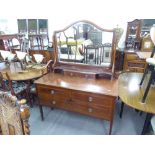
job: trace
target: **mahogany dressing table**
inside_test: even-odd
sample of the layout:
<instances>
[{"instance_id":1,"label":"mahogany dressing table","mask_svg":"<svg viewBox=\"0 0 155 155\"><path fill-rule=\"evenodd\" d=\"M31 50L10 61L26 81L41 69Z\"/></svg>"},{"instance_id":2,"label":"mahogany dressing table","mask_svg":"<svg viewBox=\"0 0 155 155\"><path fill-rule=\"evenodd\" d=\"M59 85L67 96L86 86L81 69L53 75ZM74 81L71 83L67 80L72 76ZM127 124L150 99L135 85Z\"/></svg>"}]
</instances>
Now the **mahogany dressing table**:
<instances>
[{"instance_id":1,"label":"mahogany dressing table","mask_svg":"<svg viewBox=\"0 0 155 155\"><path fill-rule=\"evenodd\" d=\"M47 106L53 108L58 108L66 110L80 113L86 115L110 121L110 125L109 134L111 134L112 130L113 119L115 106L115 101L118 95L118 83L116 79L114 79L115 63L115 34L114 30L109 30L103 29L91 22L85 20L76 22L59 31L55 31L53 37L54 48L55 58L53 68L54 73L49 73L37 80L35 82L39 99L39 104L42 121L44 119L43 112L43 106ZM95 56L95 47L100 47L98 56ZM79 57L82 58L83 56L83 61L77 61ZM85 50L88 46L92 48L85 52ZM89 61L85 61L86 56ZM98 60L99 64L95 64ZM68 39L72 39L71 41Z\"/></svg>"}]
</instances>

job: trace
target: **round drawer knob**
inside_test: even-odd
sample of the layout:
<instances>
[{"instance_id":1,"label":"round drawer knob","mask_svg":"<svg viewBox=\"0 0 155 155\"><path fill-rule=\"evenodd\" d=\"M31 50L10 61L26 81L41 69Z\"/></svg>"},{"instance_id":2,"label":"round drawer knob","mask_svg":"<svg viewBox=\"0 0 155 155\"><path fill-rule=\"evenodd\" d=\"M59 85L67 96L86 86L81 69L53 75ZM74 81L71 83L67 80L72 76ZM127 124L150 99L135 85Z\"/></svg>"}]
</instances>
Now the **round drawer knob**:
<instances>
[{"instance_id":1,"label":"round drawer knob","mask_svg":"<svg viewBox=\"0 0 155 155\"><path fill-rule=\"evenodd\" d=\"M52 101L52 105L53 103L55 106L56 102L57 101Z\"/></svg>"},{"instance_id":2,"label":"round drawer knob","mask_svg":"<svg viewBox=\"0 0 155 155\"><path fill-rule=\"evenodd\" d=\"M54 94L55 93L54 90L51 90L51 94Z\"/></svg>"},{"instance_id":3,"label":"round drawer knob","mask_svg":"<svg viewBox=\"0 0 155 155\"><path fill-rule=\"evenodd\" d=\"M93 100L92 96L91 98L90 96L88 99L89 102L92 102Z\"/></svg>"},{"instance_id":4,"label":"round drawer knob","mask_svg":"<svg viewBox=\"0 0 155 155\"><path fill-rule=\"evenodd\" d=\"M94 110L92 108L88 108L88 112L90 113Z\"/></svg>"}]
</instances>

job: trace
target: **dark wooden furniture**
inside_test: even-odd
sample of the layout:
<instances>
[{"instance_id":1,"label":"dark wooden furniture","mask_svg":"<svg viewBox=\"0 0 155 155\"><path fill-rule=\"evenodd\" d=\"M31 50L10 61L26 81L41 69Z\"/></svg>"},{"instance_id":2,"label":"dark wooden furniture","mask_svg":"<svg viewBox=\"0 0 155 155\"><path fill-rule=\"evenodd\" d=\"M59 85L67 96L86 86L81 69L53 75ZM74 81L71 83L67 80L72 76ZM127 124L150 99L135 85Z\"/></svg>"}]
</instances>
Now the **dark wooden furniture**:
<instances>
[{"instance_id":1,"label":"dark wooden furniture","mask_svg":"<svg viewBox=\"0 0 155 155\"><path fill-rule=\"evenodd\" d=\"M139 49L140 47L140 38L141 40L140 36L141 28L142 21L137 19L134 20L130 22L128 22L127 27L126 39L125 41L126 49Z\"/></svg>"},{"instance_id":2,"label":"dark wooden furniture","mask_svg":"<svg viewBox=\"0 0 155 155\"><path fill-rule=\"evenodd\" d=\"M20 50L21 49L22 37L25 35L21 34L3 34L5 35L0 35L0 50L12 50L12 51L16 50ZM19 44L18 45L14 45L13 43L13 39L17 39L19 42Z\"/></svg>"},{"instance_id":3,"label":"dark wooden furniture","mask_svg":"<svg viewBox=\"0 0 155 155\"><path fill-rule=\"evenodd\" d=\"M145 104L141 103L141 100L145 91L145 89L147 85L149 77L149 76L146 77L142 86L140 86L140 82L143 74L141 73L124 73L120 75L118 81L118 94L122 102L122 106L120 116L122 116L123 108L124 108L124 104L128 106L141 111L147 113L146 118L143 129L142 134L145 134L147 129L149 125L152 114L155 114L155 103L154 105L155 97L155 87L151 87L146 100Z\"/></svg>"},{"instance_id":4,"label":"dark wooden furniture","mask_svg":"<svg viewBox=\"0 0 155 155\"><path fill-rule=\"evenodd\" d=\"M35 81L35 83L37 88L38 96L40 101L39 104L41 115L42 121L43 119L43 111L42 106L46 106L54 108L59 108L70 111L76 112L87 115L103 119L110 121L110 127L109 134L111 134L115 106L115 102L117 95L117 91L118 87L117 84L117 80L101 79L89 79L78 77L71 77L70 75L66 75L57 73L50 73Z\"/></svg>"},{"instance_id":5,"label":"dark wooden furniture","mask_svg":"<svg viewBox=\"0 0 155 155\"><path fill-rule=\"evenodd\" d=\"M75 22L61 30L55 31L54 30L53 41L55 56L55 68L56 72L63 72L71 75L87 77L92 77L94 78L102 76L108 76L112 78L114 77L115 67L116 44L115 31L114 29L108 30L109 29L104 29L100 27L92 22L85 20L81 20L83 21L79 21Z\"/></svg>"}]
</instances>

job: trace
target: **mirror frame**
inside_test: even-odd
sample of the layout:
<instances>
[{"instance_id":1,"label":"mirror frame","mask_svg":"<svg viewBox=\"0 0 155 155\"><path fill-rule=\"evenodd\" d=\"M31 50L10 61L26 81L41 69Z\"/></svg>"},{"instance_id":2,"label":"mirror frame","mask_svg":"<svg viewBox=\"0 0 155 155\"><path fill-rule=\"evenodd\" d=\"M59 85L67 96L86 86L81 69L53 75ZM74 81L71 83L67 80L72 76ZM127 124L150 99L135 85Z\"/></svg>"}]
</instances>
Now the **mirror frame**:
<instances>
[{"instance_id":1,"label":"mirror frame","mask_svg":"<svg viewBox=\"0 0 155 155\"><path fill-rule=\"evenodd\" d=\"M80 68L84 68L82 69L86 68L91 70L92 68L92 71L98 69L100 69L102 73L101 74L103 73L112 75L112 77L113 77L115 69L115 65L116 49L116 34L115 29L106 29L102 28L99 26L90 21L86 20L81 20L74 22L71 24L67 26L63 29L54 31L53 34L53 41L54 55L55 55L53 67L60 66L62 65L74 68L78 67ZM57 35L55 34L65 31L74 25L78 23L83 23L81 22L92 25L93 26L101 31L106 32L111 32L113 33L112 44L111 62L111 63L110 67L101 66L97 65L93 65L80 63L68 62L63 61L59 61L58 54L58 50Z\"/></svg>"}]
</instances>

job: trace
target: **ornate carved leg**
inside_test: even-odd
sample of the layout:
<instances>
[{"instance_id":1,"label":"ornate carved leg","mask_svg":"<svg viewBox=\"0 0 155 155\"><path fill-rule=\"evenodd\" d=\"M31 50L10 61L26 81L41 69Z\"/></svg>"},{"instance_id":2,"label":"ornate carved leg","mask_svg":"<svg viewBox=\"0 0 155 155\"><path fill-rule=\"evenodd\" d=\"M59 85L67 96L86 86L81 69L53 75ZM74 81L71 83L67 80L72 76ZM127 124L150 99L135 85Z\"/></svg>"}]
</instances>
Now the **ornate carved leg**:
<instances>
[{"instance_id":1,"label":"ornate carved leg","mask_svg":"<svg viewBox=\"0 0 155 155\"><path fill-rule=\"evenodd\" d=\"M20 109L21 121L22 119L23 133L25 135L29 135L30 133L30 128L29 130L30 126L29 123L28 123L30 115L29 107L26 105L26 101L27 100L23 99L19 101Z\"/></svg>"}]
</instances>

